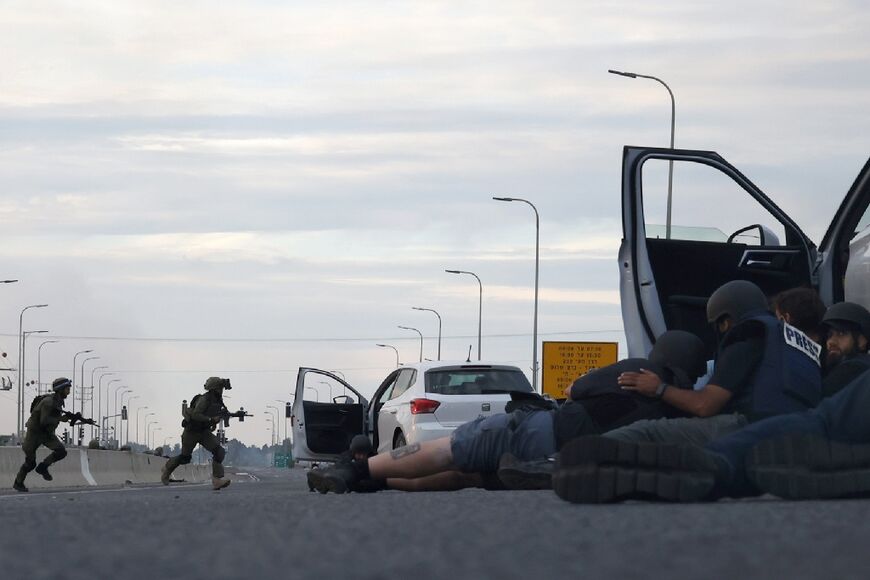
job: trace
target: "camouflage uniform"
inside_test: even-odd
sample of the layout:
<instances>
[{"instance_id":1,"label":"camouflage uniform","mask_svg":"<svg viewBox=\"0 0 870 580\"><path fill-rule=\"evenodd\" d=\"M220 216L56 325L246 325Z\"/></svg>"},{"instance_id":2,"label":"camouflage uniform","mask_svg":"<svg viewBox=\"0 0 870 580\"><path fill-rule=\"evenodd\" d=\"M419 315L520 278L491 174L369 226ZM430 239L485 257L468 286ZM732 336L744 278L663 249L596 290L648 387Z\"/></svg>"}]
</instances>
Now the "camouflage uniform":
<instances>
[{"instance_id":1,"label":"camouflage uniform","mask_svg":"<svg viewBox=\"0 0 870 580\"><path fill-rule=\"evenodd\" d=\"M22 443L22 449L25 455L25 460L18 473L15 480L15 489L24 488L24 481L28 473L38 467L37 471L45 478L50 480L50 476L46 477L48 466L64 458L68 454L63 444L54 433L62 419L65 395L62 391L57 391L40 399L34 407L26 424L27 430ZM36 452L40 445L44 445L52 451L37 467Z\"/></svg>"},{"instance_id":2,"label":"camouflage uniform","mask_svg":"<svg viewBox=\"0 0 870 580\"><path fill-rule=\"evenodd\" d=\"M189 409L185 419L182 424L184 428L181 438L181 454L169 459L164 467L162 480L164 484L169 484L171 473L180 465L189 464L192 459L192 455L197 443L213 454L212 471L215 487L228 485L228 480L223 480L224 470L222 463L225 456L225 451L213 431L226 411L222 398L222 389L213 388L212 377L206 383L206 392L197 399L194 406Z\"/></svg>"}]
</instances>

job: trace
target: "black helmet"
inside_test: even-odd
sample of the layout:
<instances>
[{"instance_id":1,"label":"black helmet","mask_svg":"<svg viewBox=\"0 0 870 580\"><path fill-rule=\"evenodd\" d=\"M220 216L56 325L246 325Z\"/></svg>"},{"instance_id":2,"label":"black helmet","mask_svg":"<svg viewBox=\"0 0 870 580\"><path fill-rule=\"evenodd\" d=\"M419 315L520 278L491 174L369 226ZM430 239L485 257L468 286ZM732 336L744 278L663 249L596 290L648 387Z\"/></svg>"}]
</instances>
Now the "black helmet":
<instances>
[{"instance_id":1,"label":"black helmet","mask_svg":"<svg viewBox=\"0 0 870 580\"><path fill-rule=\"evenodd\" d=\"M208 391L222 388L225 390L229 390L232 388L229 379L217 377L209 377L204 385L204 389Z\"/></svg>"},{"instance_id":2,"label":"black helmet","mask_svg":"<svg viewBox=\"0 0 870 580\"><path fill-rule=\"evenodd\" d=\"M372 444L370 440L367 436L361 434L353 437L351 441L349 449L352 454L361 453L370 454L372 451Z\"/></svg>"},{"instance_id":3,"label":"black helmet","mask_svg":"<svg viewBox=\"0 0 870 580\"><path fill-rule=\"evenodd\" d=\"M648 358L651 362L674 371L678 369L683 371L693 382L707 372L705 350L705 345L700 338L688 332L679 330L670 330L659 336L649 354Z\"/></svg>"},{"instance_id":4,"label":"black helmet","mask_svg":"<svg viewBox=\"0 0 870 580\"><path fill-rule=\"evenodd\" d=\"M822 324L839 330L858 331L870 341L870 312L864 307L856 303L850 302L842 302L830 306L826 311L822 320Z\"/></svg>"},{"instance_id":5,"label":"black helmet","mask_svg":"<svg viewBox=\"0 0 870 580\"><path fill-rule=\"evenodd\" d=\"M57 392L72 386L70 379L64 377L60 377L55 379L52 384L53 391Z\"/></svg>"},{"instance_id":6,"label":"black helmet","mask_svg":"<svg viewBox=\"0 0 870 580\"><path fill-rule=\"evenodd\" d=\"M743 280L733 280L722 285L711 295L707 302L707 318L709 323L713 324L717 322L724 316L729 316L735 324L751 313L762 310L768 310L767 298L758 286L751 282Z\"/></svg>"}]
</instances>

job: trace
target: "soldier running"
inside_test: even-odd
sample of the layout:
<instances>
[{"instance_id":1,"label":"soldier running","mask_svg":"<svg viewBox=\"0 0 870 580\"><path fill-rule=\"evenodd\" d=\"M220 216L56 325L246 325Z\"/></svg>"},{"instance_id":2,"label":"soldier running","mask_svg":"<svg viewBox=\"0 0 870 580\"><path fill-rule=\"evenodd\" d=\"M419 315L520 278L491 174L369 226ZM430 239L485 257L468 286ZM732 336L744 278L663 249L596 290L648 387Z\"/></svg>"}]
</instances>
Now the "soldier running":
<instances>
[{"instance_id":1,"label":"soldier running","mask_svg":"<svg viewBox=\"0 0 870 580\"><path fill-rule=\"evenodd\" d=\"M13 488L20 492L29 492L24 483L27 474L34 470L46 480L50 482L53 478L47 469L51 465L67 456L67 451L55 433L60 422L65 421L75 426L76 422L94 424L91 420L83 419L80 413L72 414L63 410L65 400L70 393L72 385L70 379L61 377L54 380L52 384L53 393L36 396L31 405L31 414L26 424L27 430L22 444L25 460L14 481ZM36 451L42 444L52 451L40 464L36 464Z\"/></svg>"},{"instance_id":2,"label":"soldier running","mask_svg":"<svg viewBox=\"0 0 870 580\"><path fill-rule=\"evenodd\" d=\"M230 379L211 377L204 383L205 393L196 395L183 410L184 419L182 423L183 431L181 438L181 453L167 461L162 472L161 480L164 485L170 485L172 472L180 465L191 463L193 450L198 444L213 454L212 469L213 475L212 479L213 489L220 490L231 484L230 480L224 478L224 469L222 463L226 453L213 431L221 420L226 420L232 416L241 417L245 415L243 410L236 413L230 413L224 404L222 397L223 390L231 390Z\"/></svg>"}]
</instances>

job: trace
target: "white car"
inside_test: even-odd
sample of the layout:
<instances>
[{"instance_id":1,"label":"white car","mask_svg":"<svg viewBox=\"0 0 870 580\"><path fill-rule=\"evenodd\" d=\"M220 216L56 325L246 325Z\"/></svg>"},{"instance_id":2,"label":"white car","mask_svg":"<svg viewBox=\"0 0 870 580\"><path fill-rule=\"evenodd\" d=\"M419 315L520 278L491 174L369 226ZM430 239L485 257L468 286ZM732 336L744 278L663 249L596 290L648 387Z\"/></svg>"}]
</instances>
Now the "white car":
<instances>
[{"instance_id":1,"label":"white car","mask_svg":"<svg viewBox=\"0 0 870 580\"><path fill-rule=\"evenodd\" d=\"M296 394L292 408L293 455L296 460L335 461L340 454L348 449L351 439L358 434L368 434L378 452L388 451L404 445L447 436L460 425L479 417L503 413L512 391L531 394L532 388L524 373L516 366L476 362L438 362L417 363L403 366L390 373L379 386L369 402L351 386L330 371L300 367L297 379ZM329 385L332 401L305 400L306 392L313 391L319 399L319 389L316 384ZM333 396L332 385L342 388L343 394Z\"/></svg>"}]
</instances>

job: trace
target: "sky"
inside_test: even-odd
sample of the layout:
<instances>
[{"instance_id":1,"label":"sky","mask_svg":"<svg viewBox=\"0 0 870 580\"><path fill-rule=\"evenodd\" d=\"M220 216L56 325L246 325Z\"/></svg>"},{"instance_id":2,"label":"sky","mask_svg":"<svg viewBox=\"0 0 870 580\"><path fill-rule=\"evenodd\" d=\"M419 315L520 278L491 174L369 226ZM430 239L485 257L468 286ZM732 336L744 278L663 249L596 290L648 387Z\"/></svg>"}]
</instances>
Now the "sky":
<instances>
[{"instance_id":1,"label":"sky","mask_svg":"<svg viewBox=\"0 0 870 580\"><path fill-rule=\"evenodd\" d=\"M531 207L493 201L493 195L532 200L540 214L540 340L616 341L625 357L616 258L621 236L621 158L624 145L668 146L671 100L658 82L608 75L608 68L657 76L669 83L676 100L675 147L717 151L766 192L817 242L868 155L870 140L870 9L861 1L788 2L622 1L356 2L5 1L0 6L0 277L20 280L0 287L0 348L16 368L20 311L29 304L50 304L24 313L24 331L48 330L27 339L25 381L72 374L74 353L91 348L99 358L85 363L85 384L90 384L93 367L106 365L110 390L131 388L131 408L157 421L154 441L178 442L181 401L196 394L211 374L232 379L229 407L243 406L256 416L230 428L227 435L260 445L271 438L266 407L291 398L298 366L336 370L367 396L395 366L394 344L403 363L419 358L420 337L398 325L420 328L425 358L436 358L438 325L435 315L412 307L434 308L443 319L442 358L463 359L477 346L478 286L472 277L447 274L445 268L474 271L483 283L483 358L532 368L535 229ZM0 391L0 434L16 430L14 391ZM675 174L675 212L679 212L680 173Z\"/></svg>"}]
</instances>

